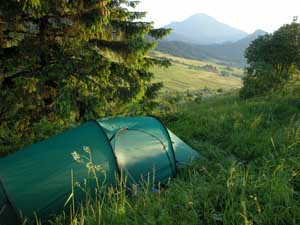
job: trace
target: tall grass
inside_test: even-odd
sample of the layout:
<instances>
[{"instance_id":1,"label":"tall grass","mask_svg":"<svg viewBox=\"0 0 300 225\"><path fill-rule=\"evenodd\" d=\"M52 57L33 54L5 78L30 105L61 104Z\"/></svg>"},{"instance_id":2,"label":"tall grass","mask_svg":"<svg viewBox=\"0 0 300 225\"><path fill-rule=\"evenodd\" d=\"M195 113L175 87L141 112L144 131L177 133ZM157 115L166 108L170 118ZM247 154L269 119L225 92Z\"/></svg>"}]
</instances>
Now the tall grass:
<instances>
[{"instance_id":1,"label":"tall grass","mask_svg":"<svg viewBox=\"0 0 300 225\"><path fill-rule=\"evenodd\" d=\"M178 177L172 180L166 189L160 189L155 194L148 188L143 188L133 196L126 195L126 189L122 183L115 190L111 189L101 198L93 199L89 198L73 213L72 220L64 214L56 215L49 224L71 225L114 224L208 224L300 224L300 218L300 99L296 96L284 96L278 95L258 98L246 101L242 101L233 95L229 95L208 99L202 102L193 102L182 105L179 111L165 114L163 118L169 128L174 131L188 143L201 152L202 157L191 166L180 171Z\"/></svg>"}]
</instances>

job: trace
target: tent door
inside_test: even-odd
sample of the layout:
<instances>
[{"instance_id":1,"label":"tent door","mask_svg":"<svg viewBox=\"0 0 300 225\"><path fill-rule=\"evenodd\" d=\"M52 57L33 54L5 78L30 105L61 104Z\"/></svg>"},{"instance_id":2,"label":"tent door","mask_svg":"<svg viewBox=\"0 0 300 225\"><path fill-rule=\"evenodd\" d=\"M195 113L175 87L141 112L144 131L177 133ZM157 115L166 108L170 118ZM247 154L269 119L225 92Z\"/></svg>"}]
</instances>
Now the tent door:
<instances>
[{"instance_id":1,"label":"tent door","mask_svg":"<svg viewBox=\"0 0 300 225\"><path fill-rule=\"evenodd\" d=\"M152 185L159 181L163 181L172 176L172 163L169 155L164 141L152 134L146 131L134 129L126 128L122 128L114 135L111 141L118 163L121 172L127 176L127 184L130 185L140 183L136 181L141 181L145 184Z\"/></svg>"}]
</instances>

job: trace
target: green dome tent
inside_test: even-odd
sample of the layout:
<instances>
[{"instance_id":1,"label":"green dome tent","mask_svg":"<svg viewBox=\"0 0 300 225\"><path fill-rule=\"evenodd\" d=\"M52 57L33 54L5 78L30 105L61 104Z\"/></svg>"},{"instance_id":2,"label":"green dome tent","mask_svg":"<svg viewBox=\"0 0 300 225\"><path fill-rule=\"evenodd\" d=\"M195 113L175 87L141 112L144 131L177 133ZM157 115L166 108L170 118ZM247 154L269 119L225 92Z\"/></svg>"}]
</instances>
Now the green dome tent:
<instances>
[{"instance_id":1,"label":"green dome tent","mask_svg":"<svg viewBox=\"0 0 300 225\"><path fill-rule=\"evenodd\" d=\"M58 135L28 147L9 156L0 159L0 225L16 225L21 212L23 216L31 218L35 212L39 217L43 217L51 213L62 209L71 191L70 179L72 169L75 182L83 182L87 175L87 168L74 160L74 151L88 146L92 151L93 162L105 169L105 176L99 173L99 180L105 180L105 184L116 185L116 174L125 173L127 177L129 185L138 183L150 176L156 183L165 181L171 177L176 176L176 169L180 166L190 163L192 159L199 157L198 153L191 148L165 127L160 120L154 117L118 117L101 120L87 122L76 128L68 130Z\"/></svg>"}]
</instances>

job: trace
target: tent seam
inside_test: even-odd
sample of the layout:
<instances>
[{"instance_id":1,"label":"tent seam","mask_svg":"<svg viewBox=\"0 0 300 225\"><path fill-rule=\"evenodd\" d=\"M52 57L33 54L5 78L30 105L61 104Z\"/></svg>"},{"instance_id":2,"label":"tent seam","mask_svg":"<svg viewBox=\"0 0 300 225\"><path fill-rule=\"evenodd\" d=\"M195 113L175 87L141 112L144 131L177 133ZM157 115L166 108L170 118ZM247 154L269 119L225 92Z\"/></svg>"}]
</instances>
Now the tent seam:
<instances>
[{"instance_id":1,"label":"tent seam","mask_svg":"<svg viewBox=\"0 0 300 225\"><path fill-rule=\"evenodd\" d=\"M100 123L96 120L91 120L94 122L95 122L103 133L110 147L111 151L113 155L114 160L116 165L117 173L119 177L120 179L121 177L121 171L118 163L117 158L114 151L112 146L109 140L109 139Z\"/></svg>"},{"instance_id":2,"label":"tent seam","mask_svg":"<svg viewBox=\"0 0 300 225\"><path fill-rule=\"evenodd\" d=\"M112 140L115 139L114 146L115 148L113 149L116 149L117 136L122 132L126 130L128 130L128 128L123 128L119 130L113 135L114 136L110 139ZM139 184L138 183L127 169L128 168L124 167L122 169L127 171L125 172L127 172L130 179L134 181L132 182L135 182L135 184ZM128 187L129 189L131 188L129 187ZM126 185L127 187L127 184Z\"/></svg>"},{"instance_id":3,"label":"tent seam","mask_svg":"<svg viewBox=\"0 0 300 225\"><path fill-rule=\"evenodd\" d=\"M156 116L152 115L149 115L149 117L151 117L157 120L162 126L166 132L171 144L172 154L173 152L174 164L175 170L174 177L178 176L177 175L177 167L176 162L177 162L174 149L172 142L172 140L168 131L166 127L162 121L161 120L161 119Z\"/></svg>"}]
</instances>

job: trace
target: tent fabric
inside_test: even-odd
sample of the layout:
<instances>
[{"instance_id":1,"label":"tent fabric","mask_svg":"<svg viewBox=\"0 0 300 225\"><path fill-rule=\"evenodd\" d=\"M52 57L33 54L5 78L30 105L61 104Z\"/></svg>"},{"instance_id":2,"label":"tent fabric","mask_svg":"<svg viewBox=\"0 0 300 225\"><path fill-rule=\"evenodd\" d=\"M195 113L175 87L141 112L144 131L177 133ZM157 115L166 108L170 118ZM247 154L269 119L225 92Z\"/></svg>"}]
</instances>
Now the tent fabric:
<instances>
[{"instance_id":1,"label":"tent fabric","mask_svg":"<svg viewBox=\"0 0 300 225\"><path fill-rule=\"evenodd\" d=\"M61 134L28 147L0 160L0 175L3 180L3 184L7 191L12 203L17 210L21 210L24 216L32 217L34 211L41 217L42 217L55 210L61 210L70 193L71 179L71 170L74 170L74 180L82 183L83 179L87 177L87 171L86 167L76 162L71 155L73 151L82 149L82 146L89 146L93 151L93 157L94 161L106 167L106 179L108 183L114 183L115 177L116 165L113 152L104 132L99 128L99 124L95 121L90 121L78 127L67 131Z\"/></svg>"},{"instance_id":2,"label":"tent fabric","mask_svg":"<svg viewBox=\"0 0 300 225\"><path fill-rule=\"evenodd\" d=\"M198 158L199 154L180 139L163 125L159 119L149 116L143 117L119 117L87 122L78 127L66 131L39 143L32 145L4 158L0 158L0 176L2 180L0 187L0 225L15 225L19 213L31 219L35 213L40 217L45 217L51 213L63 210L71 191L71 170L76 182L83 183L88 176L86 165L74 161L74 150L83 155L87 153L81 150L87 145L91 150L93 163L101 166L105 173L97 173L98 179L109 185L116 185L116 177L124 173L127 177L128 185L141 183L145 180L150 179L156 183L165 181L171 177L175 177L178 166L190 163L192 159ZM82 193L76 193L76 196L79 202ZM95 183L90 182L91 189L95 187ZM8 205L7 194L11 203Z\"/></svg>"},{"instance_id":3,"label":"tent fabric","mask_svg":"<svg viewBox=\"0 0 300 225\"><path fill-rule=\"evenodd\" d=\"M7 195L6 191L2 182L2 180L0 177L0 224L4 224L7 221L11 221L12 224L17 224L19 219L15 212L15 210L12 206L8 196Z\"/></svg>"},{"instance_id":4,"label":"tent fabric","mask_svg":"<svg viewBox=\"0 0 300 225\"><path fill-rule=\"evenodd\" d=\"M131 176L128 176L129 183L137 183L132 177L136 177L138 180L148 178L149 174L151 180L155 179L156 182L165 180L172 176L176 176L176 165L174 151L168 132L164 126L160 121L153 117L121 117L107 120L98 121L105 131L112 144L119 166L123 169L125 174ZM160 172L155 174L154 175L152 171Z\"/></svg>"},{"instance_id":5,"label":"tent fabric","mask_svg":"<svg viewBox=\"0 0 300 225\"><path fill-rule=\"evenodd\" d=\"M190 162L194 159L199 157L199 153L197 152L185 143L170 130L168 128L168 132L173 145L174 151L174 152L176 156L177 167L186 166L184 165L190 164Z\"/></svg>"}]
</instances>

